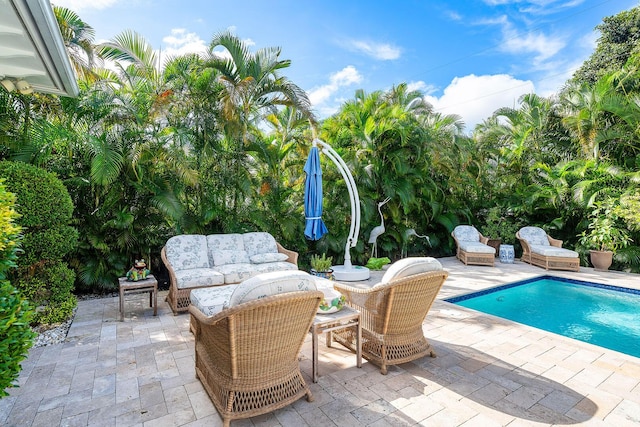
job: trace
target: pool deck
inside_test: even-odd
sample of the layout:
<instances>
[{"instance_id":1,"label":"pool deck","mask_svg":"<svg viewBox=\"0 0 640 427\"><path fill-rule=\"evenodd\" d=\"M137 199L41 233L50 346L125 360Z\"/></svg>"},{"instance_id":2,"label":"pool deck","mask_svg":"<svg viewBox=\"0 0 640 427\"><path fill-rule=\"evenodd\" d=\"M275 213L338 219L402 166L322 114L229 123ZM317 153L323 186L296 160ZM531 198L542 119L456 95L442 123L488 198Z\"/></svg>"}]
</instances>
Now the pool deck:
<instances>
[{"instance_id":1,"label":"pool deck","mask_svg":"<svg viewBox=\"0 0 640 427\"><path fill-rule=\"evenodd\" d=\"M368 361L357 369L354 355L338 345L326 349L321 339L318 383L311 383L311 335L306 340L300 355L302 371L316 399L312 403L303 399L270 414L233 422L231 426L388 426L411 425L448 426L539 426L551 425L628 426L640 424L640 359L450 304L441 299L546 274L640 289L640 276L615 272L597 272L587 267L578 272L552 272L520 262L505 265L497 261L495 267L465 266L454 258L439 259L450 275L424 323L425 334L439 355L390 368L385 377ZM118 322L118 298L81 301L65 343L30 350L15 389L10 389L10 396L0 399L0 426L222 426L222 421L194 373L194 339L188 328L189 315L173 316L167 304L160 302L157 317L143 304L148 302L146 295L128 295L125 322ZM162 302L166 291L157 298Z\"/></svg>"}]
</instances>

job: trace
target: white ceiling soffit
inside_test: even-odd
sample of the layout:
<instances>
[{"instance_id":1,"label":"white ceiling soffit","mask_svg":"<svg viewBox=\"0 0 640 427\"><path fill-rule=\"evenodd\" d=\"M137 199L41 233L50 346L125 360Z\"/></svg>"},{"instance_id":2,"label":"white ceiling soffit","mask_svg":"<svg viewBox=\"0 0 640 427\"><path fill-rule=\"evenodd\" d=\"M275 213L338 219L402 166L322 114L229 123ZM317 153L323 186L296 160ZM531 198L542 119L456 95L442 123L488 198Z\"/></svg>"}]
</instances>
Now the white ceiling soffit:
<instances>
[{"instance_id":1,"label":"white ceiling soffit","mask_svg":"<svg viewBox=\"0 0 640 427\"><path fill-rule=\"evenodd\" d=\"M35 91L66 96L77 96L79 91L74 70L71 65L62 37L49 0L0 0L0 79L25 80L32 86Z\"/></svg>"}]
</instances>

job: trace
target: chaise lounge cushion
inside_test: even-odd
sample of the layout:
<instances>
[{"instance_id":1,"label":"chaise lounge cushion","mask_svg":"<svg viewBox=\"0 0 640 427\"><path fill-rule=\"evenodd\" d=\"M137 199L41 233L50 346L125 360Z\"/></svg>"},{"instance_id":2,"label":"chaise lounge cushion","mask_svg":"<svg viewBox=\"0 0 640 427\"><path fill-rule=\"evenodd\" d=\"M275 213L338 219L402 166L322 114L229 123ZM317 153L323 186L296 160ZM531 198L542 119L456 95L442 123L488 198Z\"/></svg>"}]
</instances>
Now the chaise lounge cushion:
<instances>
[{"instance_id":1,"label":"chaise lounge cushion","mask_svg":"<svg viewBox=\"0 0 640 427\"><path fill-rule=\"evenodd\" d=\"M562 248L546 245L529 245L531 253L533 253L544 256L550 257L579 258L579 254L576 252L568 249Z\"/></svg>"},{"instance_id":2,"label":"chaise lounge cushion","mask_svg":"<svg viewBox=\"0 0 640 427\"><path fill-rule=\"evenodd\" d=\"M526 226L519 230L519 234L520 238L525 239L530 246L550 246L546 231L539 227L530 226Z\"/></svg>"},{"instance_id":3,"label":"chaise lounge cushion","mask_svg":"<svg viewBox=\"0 0 640 427\"><path fill-rule=\"evenodd\" d=\"M495 248L479 242L464 241L460 241L458 245L460 249L466 252L473 253L478 253L495 254Z\"/></svg>"},{"instance_id":4,"label":"chaise lounge cushion","mask_svg":"<svg viewBox=\"0 0 640 427\"><path fill-rule=\"evenodd\" d=\"M468 225L459 225L454 228L453 233L456 239L460 242L480 242L480 234L476 228L472 226Z\"/></svg>"}]
</instances>

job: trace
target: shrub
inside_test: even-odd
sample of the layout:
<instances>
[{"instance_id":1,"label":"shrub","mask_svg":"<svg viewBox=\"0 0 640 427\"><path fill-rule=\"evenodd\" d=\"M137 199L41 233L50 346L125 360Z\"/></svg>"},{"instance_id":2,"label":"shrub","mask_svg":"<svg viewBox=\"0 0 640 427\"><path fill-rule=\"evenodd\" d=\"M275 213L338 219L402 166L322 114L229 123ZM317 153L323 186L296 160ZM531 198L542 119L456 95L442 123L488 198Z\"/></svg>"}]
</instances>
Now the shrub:
<instances>
[{"instance_id":1,"label":"shrub","mask_svg":"<svg viewBox=\"0 0 640 427\"><path fill-rule=\"evenodd\" d=\"M7 281L2 281L0 285L0 398L9 394L4 390L11 386L21 370L20 362L26 357L29 349L32 345L35 333L29 328L32 312L27 301L20 296L18 291Z\"/></svg>"},{"instance_id":2,"label":"shrub","mask_svg":"<svg viewBox=\"0 0 640 427\"><path fill-rule=\"evenodd\" d=\"M0 398L7 395L6 388L11 386L21 370L20 362L26 357L28 349L32 346L34 334L29 326L32 313L26 300L21 297L18 292L8 281L4 280L9 269L15 266L16 253L18 249L20 227L14 223L18 216L14 209L15 196L5 190L2 180L0 180Z\"/></svg>"},{"instance_id":3,"label":"shrub","mask_svg":"<svg viewBox=\"0 0 640 427\"><path fill-rule=\"evenodd\" d=\"M35 322L54 323L66 320L71 314L76 301L72 294L75 275L62 260L77 246L78 232L68 225L72 218L73 206L70 196L61 181L53 174L28 164L16 162L0 162L0 177L6 178L7 189L16 194L16 209L20 215L17 221L23 228L24 236L22 244L23 254L17 258L17 269L9 276L19 290L37 309L37 313L33 319Z\"/></svg>"}]
</instances>

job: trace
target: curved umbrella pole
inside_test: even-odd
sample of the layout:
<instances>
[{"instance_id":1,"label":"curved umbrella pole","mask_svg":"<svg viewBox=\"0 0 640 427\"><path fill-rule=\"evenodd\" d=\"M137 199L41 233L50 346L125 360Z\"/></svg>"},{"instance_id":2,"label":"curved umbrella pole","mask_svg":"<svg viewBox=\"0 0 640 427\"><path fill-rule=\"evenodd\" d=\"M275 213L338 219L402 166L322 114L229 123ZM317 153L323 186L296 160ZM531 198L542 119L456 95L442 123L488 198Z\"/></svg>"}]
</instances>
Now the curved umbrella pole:
<instances>
[{"instance_id":1,"label":"curved umbrella pole","mask_svg":"<svg viewBox=\"0 0 640 427\"><path fill-rule=\"evenodd\" d=\"M332 266L336 280L353 281L365 280L369 278L369 270L365 267L357 266L353 266L351 262L350 248L355 247L357 243L359 233L361 217L359 195L354 179L345 162L333 148L328 144L316 138L312 141L313 146L320 146L323 153L336 165L347 185L347 189L349 194L351 211L351 222L349 234L345 245L344 266Z\"/></svg>"}]
</instances>

